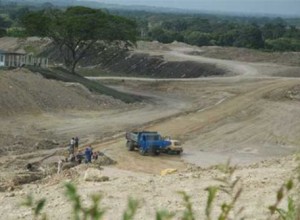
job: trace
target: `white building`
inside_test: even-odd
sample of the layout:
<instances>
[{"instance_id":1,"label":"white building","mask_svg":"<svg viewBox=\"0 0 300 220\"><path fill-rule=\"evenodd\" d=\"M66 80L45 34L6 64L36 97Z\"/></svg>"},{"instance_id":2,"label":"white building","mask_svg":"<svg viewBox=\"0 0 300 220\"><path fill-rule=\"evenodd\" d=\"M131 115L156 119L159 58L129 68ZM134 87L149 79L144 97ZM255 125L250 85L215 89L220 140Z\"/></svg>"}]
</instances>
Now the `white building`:
<instances>
[{"instance_id":1,"label":"white building","mask_svg":"<svg viewBox=\"0 0 300 220\"><path fill-rule=\"evenodd\" d=\"M0 67L20 67L26 65L33 66L48 67L48 59L46 58L38 58L28 54L20 52L11 52L3 50L0 49Z\"/></svg>"},{"instance_id":2,"label":"white building","mask_svg":"<svg viewBox=\"0 0 300 220\"><path fill-rule=\"evenodd\" d=\"M5 51L0 49L0 67L18 67L24 65L26 60L26 55L25 53L11 52Z\"/></svg>"},{"instance_id":3,"label":"white building","mask_svg":"<svg viewBox=\"0 0 300 220\"><path fill-rule=\"evenodd\" d=\"M5 66L5 54L6 52L2 50L0 50L0 67Z\"/></svg>"}]
</instances>

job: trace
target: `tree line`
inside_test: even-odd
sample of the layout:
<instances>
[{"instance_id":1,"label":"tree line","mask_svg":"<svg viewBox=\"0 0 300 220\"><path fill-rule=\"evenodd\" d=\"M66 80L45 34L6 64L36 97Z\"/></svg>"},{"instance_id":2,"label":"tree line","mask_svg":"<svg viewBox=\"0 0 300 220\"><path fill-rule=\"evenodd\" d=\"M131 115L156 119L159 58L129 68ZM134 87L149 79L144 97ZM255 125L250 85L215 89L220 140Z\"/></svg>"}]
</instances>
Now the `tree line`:
<instances>
[{"instance_id":1,"label":"tree line","mask_svg":"<svg viewBox=\"0 0 300 220\"><path fill-rule=\"evenodd\" d=\"M142 40L155 40L164 43L170 43L174 41L182 42L199 46L226 46L241 47L271 51L300 51L300 18L281 18L259 17L233 16L202 14L164 13L158 13L142 11L116 10L102 10L103 11L115 15L128 18L136 23L137 35L137 39ZM26 6L11 2L0 7L0 36L6 36L25 37L28 33L23 29L22 20L25 15L34 11L57 9L57 7L50 3L45 3L34 6ZM59 7L64 11L66 8Z\"/></svg>"},{"instance_id":2,"label":"tree line","mask_svg":"<svg viewBox=\"0 0 300 220\"><path fill-rule=\"evenodd\" d=\"M163 43L170 43L174 41L182 42L198 46L228 46L267 50L270 51L300 51L300 18L285 19L281 18L233 16L217 15L207 15L171 14L139 13L137 12L115 11L115 13L135 19L138 24L140 33L140 39L145 40L156 40Z\"/></svg>"}]
</instances>

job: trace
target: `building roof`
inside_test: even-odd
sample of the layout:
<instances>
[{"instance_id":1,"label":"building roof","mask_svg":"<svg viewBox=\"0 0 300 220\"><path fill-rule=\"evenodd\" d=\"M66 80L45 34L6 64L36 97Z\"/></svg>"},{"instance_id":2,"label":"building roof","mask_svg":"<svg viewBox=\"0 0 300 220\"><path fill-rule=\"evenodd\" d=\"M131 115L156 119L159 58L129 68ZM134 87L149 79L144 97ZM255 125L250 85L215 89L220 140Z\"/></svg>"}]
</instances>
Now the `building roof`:
<instances>
[{"instance_id":1,"label":"building roof","mask_svg":"<svg viewBox=\"0 0 300 220\"><path fill-rule=\"evenodd\" d=\"M26 53L14 51L10 52L11 51L7 51L0 49L0 54L5 54L18 55L22 55L26 54Z\"/></svg>"},{"instance_id":2,"label":"building roof","mask_svg":"<svg viewBox=\"0 0 300 220\"><path fill-rule=\"evenodd\" d=\"M2 54L9 53L7 51L0 49L0 53Z\"/></svg>"}]
</instances>

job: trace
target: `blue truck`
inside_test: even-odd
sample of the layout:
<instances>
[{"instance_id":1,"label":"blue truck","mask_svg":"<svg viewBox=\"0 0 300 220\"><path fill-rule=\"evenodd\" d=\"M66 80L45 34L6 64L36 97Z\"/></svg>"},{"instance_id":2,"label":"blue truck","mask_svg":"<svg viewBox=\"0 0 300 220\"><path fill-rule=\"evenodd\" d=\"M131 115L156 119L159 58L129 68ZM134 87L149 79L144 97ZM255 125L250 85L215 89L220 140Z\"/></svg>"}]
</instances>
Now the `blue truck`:
<instances>
[{"instance_id":1,"label":"blue truck","mask_svg":"<svg viewBox=\"0 0 300 220\"><path fill-rule=\"evenodd\" d=\"M158 155L166 149L171 143L170 141L164 140L158 132L148 131L143 131L139 132L128 132L126 133L126 137L127 141L126 146L129 151L133 151L137 148L139 151L141 155L151 155L153 156Z\"/></svg>"}]
</instances>

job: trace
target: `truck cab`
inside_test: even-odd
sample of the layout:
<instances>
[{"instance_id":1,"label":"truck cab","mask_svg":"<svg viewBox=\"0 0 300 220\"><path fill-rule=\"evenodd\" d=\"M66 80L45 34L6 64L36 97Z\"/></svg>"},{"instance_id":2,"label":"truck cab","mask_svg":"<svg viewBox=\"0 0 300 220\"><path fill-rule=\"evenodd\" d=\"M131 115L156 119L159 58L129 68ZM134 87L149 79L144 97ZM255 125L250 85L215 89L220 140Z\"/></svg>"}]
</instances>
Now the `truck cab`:
<instances>
[{"instance_id":1,"label":"truck cab","mask_svg":"<svg viewBox=\"0 0 300 220\"><path fill-rule=\"evenodd\" d=\"M182 153L183 151L183 147L182 149L181 142L179 140L169 139L166 140L170 141L170 145L169 145L165 148L164 152L170 154L176 154L178 155Z\"/></svg>"}]
</instances>

